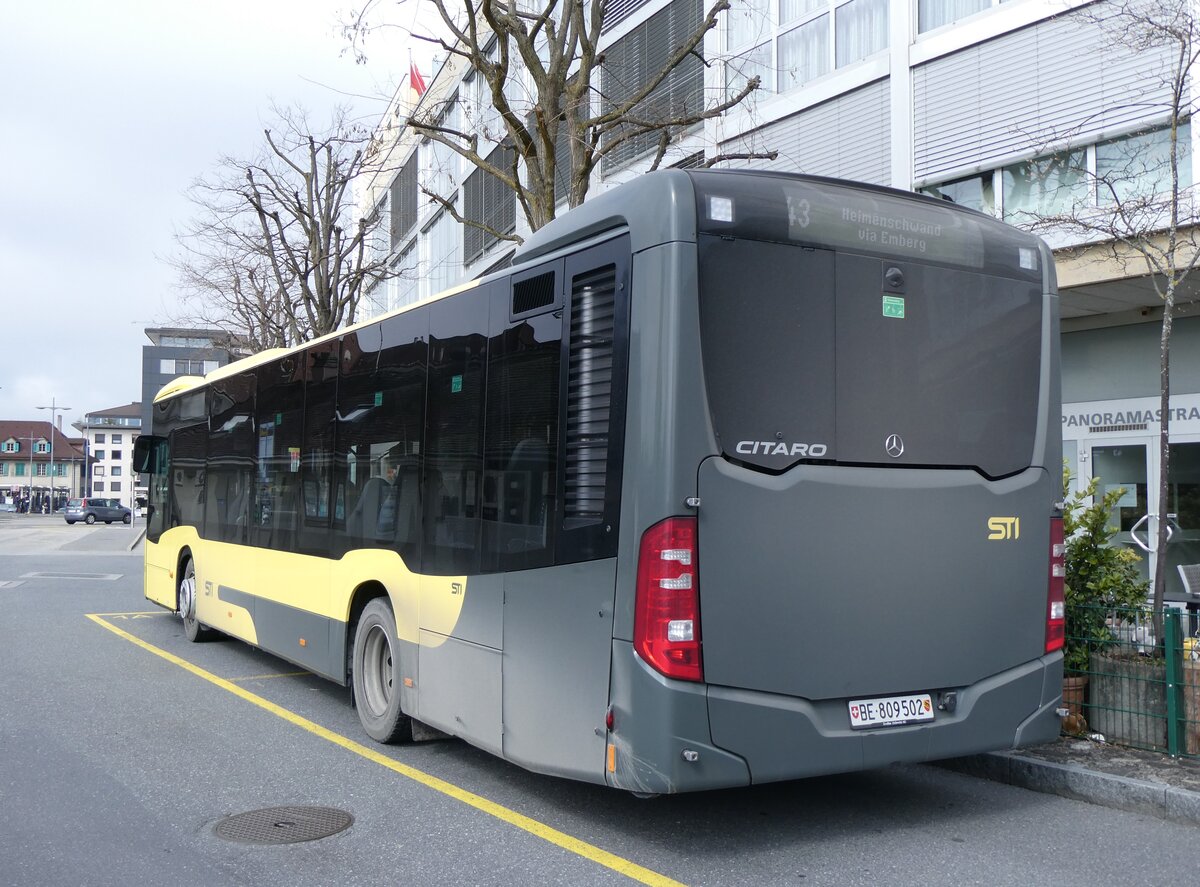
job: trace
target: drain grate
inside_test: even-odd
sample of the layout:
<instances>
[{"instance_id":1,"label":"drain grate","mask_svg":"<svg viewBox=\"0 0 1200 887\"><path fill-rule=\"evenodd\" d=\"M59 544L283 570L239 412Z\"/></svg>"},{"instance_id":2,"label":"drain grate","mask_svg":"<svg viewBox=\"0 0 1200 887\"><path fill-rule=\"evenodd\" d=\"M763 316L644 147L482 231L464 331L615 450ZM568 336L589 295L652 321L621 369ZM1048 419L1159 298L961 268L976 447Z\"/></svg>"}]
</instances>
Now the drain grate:
<instances>
[{"instance_id":1,"label":"drain grate","mask_svg":"<svg viewBox=\"0 0 1200 887\"><path fill-rule=\"evenodd\" d=\"M235 814L219 821L213 828L217 836L234 842L265 845L297 843L318 840L340 832L352 825L354 820L351 814L335 808L315 806L281 806Z\"/></svg>"}]
</instances>

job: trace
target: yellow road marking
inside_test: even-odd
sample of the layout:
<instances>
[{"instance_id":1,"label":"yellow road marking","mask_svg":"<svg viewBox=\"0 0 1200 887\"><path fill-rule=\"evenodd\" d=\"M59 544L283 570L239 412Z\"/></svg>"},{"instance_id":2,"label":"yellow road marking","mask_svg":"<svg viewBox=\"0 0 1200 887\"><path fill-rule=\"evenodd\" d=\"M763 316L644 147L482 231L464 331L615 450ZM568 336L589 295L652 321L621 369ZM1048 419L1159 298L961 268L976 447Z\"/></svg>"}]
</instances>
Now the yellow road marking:
<instances>
[{"instance_id":1,"label":"yellow road marking","mask_svg":"<svg viewBox=\"0 0 1200 887\"><path fill-rule=\"evenodd\" d=\"M399 762L376 750L336 733L169 652L153 645L108 622L105 618L131 614L87 614L87 618L122 638L211 683L313 734L390 770L557 846L641 883L655 887L684 887L681 883L556 829L423 771Z\"/></svg>"},{"instance_id":2,"label":"yellow road marking","mask_svg":"<svg viewBox=\"0 0 1200 887\"><path fill-rule=\"evenodd\" d=\"M306 671L297 671L299 672L254 675L236 678L228 678L229 681L236 683L259 680L283 678L303 676L312 674Z\"/></svg>"}]
</instances>

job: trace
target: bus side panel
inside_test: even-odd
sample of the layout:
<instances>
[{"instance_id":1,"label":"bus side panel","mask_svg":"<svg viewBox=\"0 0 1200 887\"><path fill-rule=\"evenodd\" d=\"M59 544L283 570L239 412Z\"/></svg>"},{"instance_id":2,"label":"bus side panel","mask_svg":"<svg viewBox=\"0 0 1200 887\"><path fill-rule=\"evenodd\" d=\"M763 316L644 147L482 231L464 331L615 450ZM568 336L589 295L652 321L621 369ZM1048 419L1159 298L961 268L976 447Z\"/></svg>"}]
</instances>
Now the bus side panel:
<instances>
[{"instance_id":1,"label":"bus side panel","mask_svg":"<svg viewBox=\"0 0 1200 887\"><path fill-rule=\"evenodd\" d=\"M175 572L179 547L175 542L163 539L156 543L144 541L144 595L147 600L173 611L177 608Z\"/></svg>"},{"instance_id":2,"label":"bus side panel","mask_svg":"<svg viewBox=\"0 0 1200 887\"><path fill-rule=\"evenodd\" d=\"M503 662L503 757L533 770L598 783L604 783L605 721L608 705L616 561L608 559L507 574L505 578Z\"/></svg>"},{"instance_id":3,"label":"bus side panel","mask_svg":"<svg viewBox=\"0 0 1200 887\"><path fill-rule=\"evenodd\" d=\"M500 574L472 576L422 576L419 580L420 593L418 670L420 675L417 710L413 711L420 720L497 754L502 752L501 670L502 608L505 578Z\"/></svg>"}]
</instances>

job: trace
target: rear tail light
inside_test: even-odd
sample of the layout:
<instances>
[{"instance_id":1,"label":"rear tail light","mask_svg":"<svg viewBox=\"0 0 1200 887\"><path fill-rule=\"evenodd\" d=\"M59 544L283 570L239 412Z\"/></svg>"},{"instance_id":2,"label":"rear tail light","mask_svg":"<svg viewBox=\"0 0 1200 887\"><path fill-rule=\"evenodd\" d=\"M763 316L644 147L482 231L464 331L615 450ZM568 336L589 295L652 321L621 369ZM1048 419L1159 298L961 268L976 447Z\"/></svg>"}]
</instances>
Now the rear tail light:
<instances>
[{"instance_id":1,"label":"rear tail light","mask_svg":"<svg viewBox=\"0 0 1200 887\"><path fill-rule=\"evenodd\" d=\"M648 529L642 537L638 565L634 631L634 646L639 655L656 670L668 677L696 682L703 681L697 572L696 519L688 517L675 517L663 521Z\"/></svg>"},{"instance_id":2,"label":"rear tail light","mask_svg":"<svg viewBox=\"0 0 1200 887\"><path fill-rule=\"evenodd\" d=\"M1048 595L1045 652L1050 653L1063 648L1065 641L1065 597L1064 590L1065 568L1065 548L1063 532L1063 522L1061 517L1052 517L1050 528L1050 569Z\"/></svg>"}]
</instances>

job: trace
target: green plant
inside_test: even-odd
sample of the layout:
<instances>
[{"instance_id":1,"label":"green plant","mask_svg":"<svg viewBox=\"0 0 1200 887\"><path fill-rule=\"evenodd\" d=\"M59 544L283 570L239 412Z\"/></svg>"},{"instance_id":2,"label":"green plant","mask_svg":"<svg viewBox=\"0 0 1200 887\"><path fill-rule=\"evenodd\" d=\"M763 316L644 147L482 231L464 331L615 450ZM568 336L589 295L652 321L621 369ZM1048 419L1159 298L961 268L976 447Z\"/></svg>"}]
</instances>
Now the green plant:
<instances>
[{"instance_id":1,"label":"green plant","mask_svg":"<svg viewBox=\"0 0 1200 887\"><path fill-rule=\"evenodd\" d=\"M1088 485L1069 496L1070 470L1064 469L1064 508L1066 633L1065 668L1068 673L1087 671L1090 652L1109 645L1114 640L1108 621L1110 608L1145 608L1150 583L1139 575L1137 565L1141 558L1129 548L1109 545L1118 528L1108 522L1125 490L1118 488L1096 497L1099 478L1092 478Z\"/></svg>"}]
</instances>

